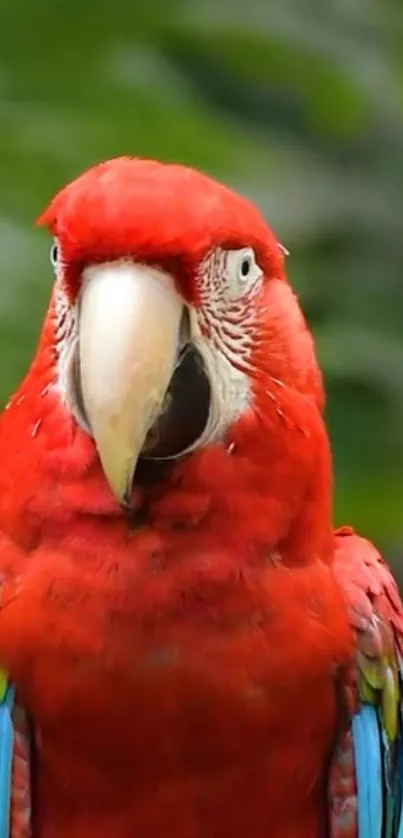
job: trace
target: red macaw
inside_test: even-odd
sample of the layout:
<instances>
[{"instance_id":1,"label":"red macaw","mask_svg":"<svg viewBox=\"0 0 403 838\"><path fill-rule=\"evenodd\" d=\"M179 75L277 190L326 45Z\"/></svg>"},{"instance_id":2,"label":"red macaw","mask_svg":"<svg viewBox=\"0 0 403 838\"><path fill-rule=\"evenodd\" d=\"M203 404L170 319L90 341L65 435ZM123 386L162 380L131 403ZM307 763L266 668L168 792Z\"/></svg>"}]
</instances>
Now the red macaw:
<instances>
[{"instance_id":1,"label":"red macaw","mask_svg":"<svg viewBox=\"0 0 403 838\"><path fill-rule=\"evenodd\" d=\"M402 686L400 666L403 632L403 609L392 576L374 547L348 529L332 529L332 464L323 415L323 388L310 333L284 271L284 250L250 202L193 169L121 157L91 168L59 193L40 220L54 236L51 252L56 282L33 364L0 419L0 662L7 679L1 687L0 798L4 837L77 838L389 838L402 835Z\"/></svg>"}]
</instances>

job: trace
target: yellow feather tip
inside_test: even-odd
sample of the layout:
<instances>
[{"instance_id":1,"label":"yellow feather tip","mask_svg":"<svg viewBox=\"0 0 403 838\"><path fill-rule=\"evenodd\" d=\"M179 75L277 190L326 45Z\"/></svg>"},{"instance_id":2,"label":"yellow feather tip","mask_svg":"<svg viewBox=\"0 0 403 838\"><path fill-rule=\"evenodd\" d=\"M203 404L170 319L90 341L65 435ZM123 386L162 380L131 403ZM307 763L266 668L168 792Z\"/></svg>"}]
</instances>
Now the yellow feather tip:
<instances>
[{"instance_id":1,"label":"yellow feather tip","mask_svg":"<svg viewBox=\"0 0 403 838\"><path fill-rule=\"evenodd\" d=\"M368 704L375 705L377 704L377 697L376 692L370 684L363 678L361 678L359 684L359 696L361 701Z\"/></svg>"},{"instance_id":2,"label":"yellow feather tip","mask_svg":"<svg viewBox=\"0 0 403 838\"><path fill-rule=\"evenodd\" d=\"M383 721L386 733L391 742L395 741L397 734L398 716L399 694L399 687L393 670L390 666L386 666L384 672L384 682L381 701Z\"/></svg>"},{"instance_id":3,"label":"yellow feather tip","mask_svg":"<svg viewBox=\"0 0 403 838\"><path fill-rule=\"evenodd\" d=\"M0 670L0 702L1 704L4 700L6 694L8 683L8 681L6 673L1 669Z\"/></svg>"}]
</instances>

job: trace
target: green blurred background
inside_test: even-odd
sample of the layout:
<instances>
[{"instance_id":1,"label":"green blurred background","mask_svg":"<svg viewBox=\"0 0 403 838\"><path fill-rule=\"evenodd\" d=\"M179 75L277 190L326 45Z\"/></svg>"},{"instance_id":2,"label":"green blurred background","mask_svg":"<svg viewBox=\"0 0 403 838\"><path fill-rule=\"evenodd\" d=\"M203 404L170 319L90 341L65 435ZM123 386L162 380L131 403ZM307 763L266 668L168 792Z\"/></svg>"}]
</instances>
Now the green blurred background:
<instances>
[{"instance_id":1,"label":"green blurred background","mask_svg":"<svg viewBox=\"0 0 403 838\"><path fill-rule=\"evenodd\" d=\"M0 402L5 403L31 358L52 282L46 233L32 230L32 221L55 191L84 168L109 156L127 153L180 161L200 167L254 199L291 253L287 268L316 336L318 353L325 371L328 396L327 416L335 453L336 479L335 515L338 522L351 522L379 543L393 562L403 553L403 12L402 0L237 0L168 0L96 2L92 0L0 0Z\"/></svg>"}]
</instances>

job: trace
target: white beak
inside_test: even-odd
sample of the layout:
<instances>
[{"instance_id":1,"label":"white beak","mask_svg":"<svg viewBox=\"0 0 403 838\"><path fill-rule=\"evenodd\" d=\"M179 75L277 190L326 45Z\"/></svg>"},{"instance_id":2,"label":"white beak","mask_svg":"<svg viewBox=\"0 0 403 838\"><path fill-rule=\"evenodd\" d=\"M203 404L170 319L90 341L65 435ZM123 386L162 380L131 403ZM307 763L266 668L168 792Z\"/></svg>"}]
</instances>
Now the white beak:
<instances>
[{"instance_id":1,"label":"white beak","mask_svg":"<svg viewBox=\"0 0 403 838\"><path fill-rule=\"evenodd\" d=\"M161 271L129 262L117 262L87 267L83 275L83 287L79 302L79 370L84 407L106 478L115 497L122 503L128 502L135 468L147 434L161 409L176 364L183 304L173 286L172 279Z\"/></svg>"}]
</instances>

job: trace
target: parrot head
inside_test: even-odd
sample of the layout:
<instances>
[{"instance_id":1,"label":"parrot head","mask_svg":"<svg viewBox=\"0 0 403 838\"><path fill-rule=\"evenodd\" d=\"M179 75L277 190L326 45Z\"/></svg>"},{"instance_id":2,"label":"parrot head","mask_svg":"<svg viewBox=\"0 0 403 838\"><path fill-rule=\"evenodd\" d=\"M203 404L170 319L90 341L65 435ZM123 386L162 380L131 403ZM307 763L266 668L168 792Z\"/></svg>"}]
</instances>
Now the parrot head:
<instances>
[{"instance_id":1,"label":"parrot head","mask_svg":"<svg viewBox=\"0 0 403 838\"><path fill-rule=\"evenodd\" d=\"M279 387L313 403L320 412L322 404L322 386L310 335L294 295L284 275L284 251L253 204L203 174L186 167L133 158L117 158L91 168L58 193L38 222L47 226L55 238L50 253L56 276L50 311L56 355L56 385L64 405L81 428L93 438L111 492L123 504L129 504L133 481L139 461L177 459L209 445L234 446L230 431L244 427L244 438L253 436L253 415L264 426L266 406L272 408Z\"/></svg>"},{"instance_id":2,"label":"parrot head","mask_svg":"<svg viewBox=\"0 0 403 838\"><path fill-rule=\"evenodd\" d=\"M139 513L160 523L164 514L172 526L173 509L193 522L209 515L222 536L226 518L228 538L250 544L252 527L263 542L276 545L299 519L298 538L305 554L314 552L307 535L309 528L321 533L310 541L328 539L331 514L331 462L323 415L323 389L312 338L284 270L285 252L254 205L204 174L183 166L123 157L94 166L59 192L39 220L52 234L51 256L55 277L51 299L34 362L0 420L3 466L0 476L0 523L27 540L27 521L31 521L30 545L59 518L90 515L118 517L120 521Z\"/></svg>"}]
</instances>

